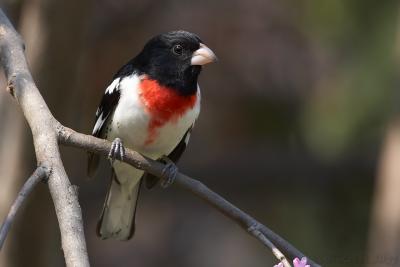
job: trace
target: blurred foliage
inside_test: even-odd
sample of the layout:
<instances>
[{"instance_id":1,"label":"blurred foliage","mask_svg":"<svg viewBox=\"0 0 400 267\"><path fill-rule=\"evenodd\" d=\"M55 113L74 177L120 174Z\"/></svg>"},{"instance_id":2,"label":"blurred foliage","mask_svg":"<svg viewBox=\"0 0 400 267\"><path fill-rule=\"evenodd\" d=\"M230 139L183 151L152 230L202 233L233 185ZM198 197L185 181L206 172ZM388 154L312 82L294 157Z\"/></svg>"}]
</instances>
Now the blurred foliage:
<instances>
[{"instance_id":1,"label":"blurred foliage","mask_svg":"<svg viewBox=\"0 0 400 267\"><path fill-rule=\"evenodd\" d=\"M353 150L360 145L374 141L379 137L387 119L393 112L397 94L397 64L395 56L396 48L396 35L398 23L398 1L387 1L383 2L354 0L350 1L306 1L304 17L304 29L311 35L317 38L319 45L330 50L331 60L335 63L330 71L322 74L316 86L314 94L306 104L303 120L305 136L309 145L319 156L336 157Z\"/></svg>"}]
</instances>

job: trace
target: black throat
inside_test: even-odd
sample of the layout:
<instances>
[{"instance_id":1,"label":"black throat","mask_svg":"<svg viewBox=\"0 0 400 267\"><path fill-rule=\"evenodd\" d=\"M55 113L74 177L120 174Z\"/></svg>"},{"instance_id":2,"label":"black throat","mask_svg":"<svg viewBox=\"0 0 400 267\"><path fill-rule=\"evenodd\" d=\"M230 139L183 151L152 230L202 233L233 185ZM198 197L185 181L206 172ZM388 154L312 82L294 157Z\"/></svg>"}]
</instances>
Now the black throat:
<instances>
[{"instance_id":1,"label":"black throat","mask_svg":"<svg viewBox=\"0 0 400 267\"><path fill-rule=\"evenodd\" d=\"M197 93L198 81L198 77L201 71L202 67L197 65L193 66L173 66L166 68L162 68L158 67L158 64L146 64L140 59L140 55L130 61L118 71L114 78L127 76L134 73L140 75L147 75L150 79L155 80L161 85L162 85L177 91L180 95L187 96L193 95Z\"/></svg>"},{"instance_id":2,"label":"black throat","mask_svg":"<svg viewBox=\"0 0 400 267\"><path fill-rule=\"evenodd\" d=\"M178 64L181 62L160 62L156 61L145 64L141 61L139 56L133 60L134 68L138 71L138 75L143 74L147 75L151 79L156 80L159 84L167 87L177 91L181 95L187 96L191 95L196 94L197 91L198 77L201 71L201 66L193 66L189 64Z\"/></svg>"}]
</instances>

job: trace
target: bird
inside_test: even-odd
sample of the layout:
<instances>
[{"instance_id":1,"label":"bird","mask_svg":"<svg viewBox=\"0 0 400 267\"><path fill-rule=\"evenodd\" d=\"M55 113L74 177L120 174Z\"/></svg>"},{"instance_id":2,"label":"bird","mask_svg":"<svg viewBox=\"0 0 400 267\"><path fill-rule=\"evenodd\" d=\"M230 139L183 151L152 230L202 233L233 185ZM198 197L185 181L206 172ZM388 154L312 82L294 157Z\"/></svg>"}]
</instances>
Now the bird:
<instances>
[{"instance_id":1,"label":"bird","mask_svg":"<svg viewBox=\"0 0 400 267\"><path fill-rule=\"evenodd\" d=\"M111 174L110 185L97 227L97 233L100 238L105 239L127 240L131 239L135 231L135 216L141 184L145 180L146 188L152 188L159 182L158 178L133 167L121 161L125 155L125 148L132 149L147 157L166 163L163 172L165 179L160 183L164 188L172 184L177 172L176 164L187 146L194 124L199 115L201 97L198 77L204 65L217 61L215 53L203 43L197 35L183 30L179 30L156 35L147 42L139 54L127 62L114 76L112 81L106 89L96 113L92 135L112 142L109 157L111 165ZM99 155L89 153L88 160L88 176L94 176L99 164Z\"/></svg>"}]
</instances>

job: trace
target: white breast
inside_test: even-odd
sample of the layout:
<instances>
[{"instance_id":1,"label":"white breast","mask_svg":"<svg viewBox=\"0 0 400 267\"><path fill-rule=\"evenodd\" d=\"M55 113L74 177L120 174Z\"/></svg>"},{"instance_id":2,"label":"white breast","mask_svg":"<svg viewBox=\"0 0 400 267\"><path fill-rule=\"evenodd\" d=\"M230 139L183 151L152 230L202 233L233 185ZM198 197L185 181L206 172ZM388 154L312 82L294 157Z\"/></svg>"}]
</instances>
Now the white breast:
<instances>
[{"instance_id":1,"label":"white breast","mask_svg":"<svg viewBox=\"0 0 400 267\"><path fill-rule=\"evenodd\" d=\"M156 159L164 155L168 155L177 145L181 140L186 132L192 125L198 116L200 111L200 90L198 87L196 102L192 109L187 110L178 120L169 121L157 129L157 135L153 142L146 144L149 135L148 131L150 118L150 115L139 97L139 91L140 77L134 74L123 79L120 83L121 96L112 118L110 130L107 137L110 141L118 137L122 139L125 147L135 150L151 158Z\"/></svg>"}]
</instances>

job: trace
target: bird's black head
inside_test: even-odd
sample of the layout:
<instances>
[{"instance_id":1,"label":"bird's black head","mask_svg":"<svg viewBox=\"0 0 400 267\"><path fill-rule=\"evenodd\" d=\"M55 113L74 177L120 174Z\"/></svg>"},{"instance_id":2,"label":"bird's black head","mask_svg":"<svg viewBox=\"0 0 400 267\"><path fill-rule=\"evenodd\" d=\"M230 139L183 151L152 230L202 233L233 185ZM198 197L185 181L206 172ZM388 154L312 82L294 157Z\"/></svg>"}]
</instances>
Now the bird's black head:
<instances>
[{"instance_id":1,"label":"bird's black head","mask_svg":"<svg viewBox=\"0 0 400 267\"><path fill-rule=\"evenodd\" d=\"M195 93L197 89L197 81L202 65L215 61L216 57L212 51L202 43L199 37L195 34L184 31L173 31L153 37L145 46L142 51L137 57L133 59L132 63L135 69L141 74L145 74L152 79L156 80L163 85L174 89L183 95L190 95Z\"/></svg>"}]
</instances>

